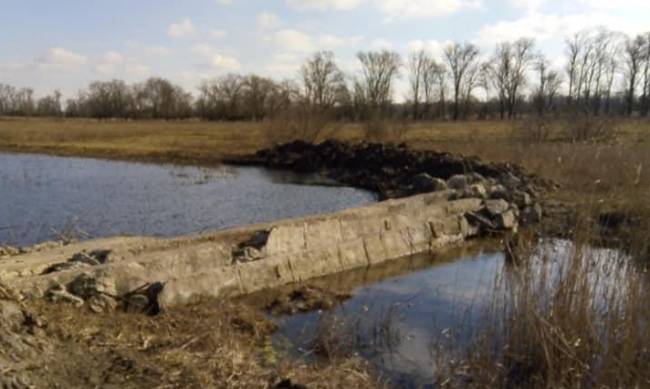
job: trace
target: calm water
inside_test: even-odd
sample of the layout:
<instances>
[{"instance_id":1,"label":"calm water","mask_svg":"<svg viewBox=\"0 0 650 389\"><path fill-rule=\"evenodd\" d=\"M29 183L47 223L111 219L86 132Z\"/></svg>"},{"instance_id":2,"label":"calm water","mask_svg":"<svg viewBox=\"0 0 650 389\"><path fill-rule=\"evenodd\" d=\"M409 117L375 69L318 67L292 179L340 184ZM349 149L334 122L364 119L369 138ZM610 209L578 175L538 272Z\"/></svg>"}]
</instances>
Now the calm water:
<instances>
[{"instance_id":1,"label":"calm water","mask_svg":"<svg viewBox=\"0 0 650 389\"><path fill-rule=\"evenodd\" d=\"M336 291L352 287L353 295L332 312L314 312L274 318L281 328L274 336L275 345L281 354L293 357L313 358L311 347L316 334L322 333L324 328L332 328L333 337L368 360L397 387L426 387L434 381L436 360L434 344L441 341L459 346L466 345L476 332L492 299L505 292L508 282L509 267L505 262L503 253L493 247L476 250L453 251L441 257L416 257L393 262L384 266L325 278L316 285ZM557 282L559 274L567 270L566 265L573 254L574 246L568 241L551 241L542 243L535 254L536 272L547 272L549 282ZM612 250L590 250L591 270L590 277L601 280L619 273L612 271L612 267L621 263L622 254ZM599 285L611 285L617 281L612 279Z\"/></svg>"},{"instance_id":2,"label":"calm water","mask_svg":"<svg viewBox=\"0 0 650 389\"><path fill-rule=\"evenodd\" d=\"M103 237L123 234L169 236L299 216L330 212L374 202L375 194L351 188L331 186L329 182L313 176L304 176L252 167L198 168L86 159L0 153L0 244L27 245L70 233L82 238Z\"/></svg>"}]
</instances>

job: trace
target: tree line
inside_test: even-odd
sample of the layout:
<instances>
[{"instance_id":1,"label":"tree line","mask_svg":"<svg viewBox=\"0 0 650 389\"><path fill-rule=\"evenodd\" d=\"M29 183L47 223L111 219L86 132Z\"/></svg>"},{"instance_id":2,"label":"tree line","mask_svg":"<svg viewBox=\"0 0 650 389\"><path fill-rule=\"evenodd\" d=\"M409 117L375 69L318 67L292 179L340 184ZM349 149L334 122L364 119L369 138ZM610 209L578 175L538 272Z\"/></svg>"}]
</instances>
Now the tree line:
<instances>
[{"instance_id":1,"label":"tree line","mask_svg":"<svg viewBox=\"0 0 650 389\"><path fill-rule=\"evenodd\" d=\"M388 50L358 52L357 58L361 69L357 75L347 75L340 69L332 52L324 51L315 53L304 62L296 79L279 81L256 75L230 74L201 82L195 96L166 79L154 77L140 83L128 84L120 80L92 82L75 97L63 101L59 91L35 100L33 90L0 84L0 115L141 119L183 119L194 117L210 120L262 120L290 111L317 114L343 120L361 120L387 117L421 119L513 118L522 114L543 116L565 112L581 112L593 115L630 115L648 116L650 109L650 32L633 37L601 28L577 33L565 39L566 66L562 69L554 68L548 58L536 48L534 40L525 38L497 44L492 53L482 53L476 45L469 43L450 43L438 58L425 50L414 51L404 60L398 53ZM408 81L408 95L404 103L394 103L396 80L405 75Z\"/></svg>"}]
</instances>

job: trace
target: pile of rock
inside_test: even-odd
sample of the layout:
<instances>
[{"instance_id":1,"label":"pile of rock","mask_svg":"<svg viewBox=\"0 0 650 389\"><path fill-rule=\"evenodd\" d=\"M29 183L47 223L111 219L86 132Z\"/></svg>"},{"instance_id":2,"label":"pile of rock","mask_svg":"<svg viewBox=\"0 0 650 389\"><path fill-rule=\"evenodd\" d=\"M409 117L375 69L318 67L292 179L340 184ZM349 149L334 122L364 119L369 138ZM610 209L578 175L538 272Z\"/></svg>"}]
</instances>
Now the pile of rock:
<instances>
[{"instance_id":1,"label":"pile of rock","mask_svg":"<svg viewBox=\"0 0 650 389\"><path fill-rule=\"evenodd\" d=\"M115 283L113 279L106 275L86 273L82 273L67 285L55 284L47 291L46 296L53 302L66 302L71 303L79 307L86 305L92 311L97 313L111 311L117 307L117 293Z\"/></svg>"},{"instance_id":2,"label":"pile of rock","mask_svg":"<svg viewBox=\"0 0 650 389\"><path fill-rule=\"evenodd\" d=\"M405 146L391 146L370 143L353 145L335 141L327 141L316 145L298 141L258 152L250 161L268 166L319 174L344 184L376 192L380 199L399 198L425 193L450 190L455 191L451 199L476 198L487 200L502 200L509 206L497 215L488 211L482 215L474 215L473 219L493 222L479 224L488 229L508 229L512 219L523 224L532 224L540 221L542 214L540 203L541 193L553 185L535 176L526 174L520 167L509 164L489 164L475 157L456 156L446 153L408 150ZM499 201L497 209L506 208ZM489 208L495 211L494 201Z\"/></svg>"},{"instance_id":3,"label":"pile of rock","mask_svg":"<svg viewBox=\"0 0 650 389\"><path fill-rule=\"evenodd\" d=\"M469 176L476 173L479 177L495 179L510 189L530 189L544 186L549 184L535 176L525 174L520 167L509 164L493 164L484 162L475 157L466 157L429 151L413 151L403 146L392 146L372 143L352 145L336 141L327 141L317 145L297 141L261 151L247 161L254 163L302 172L317 173L341 183L377 192L382 199L404 197L444 189L443 180L447 185L450 178L456 176Z\"/></svg>"}]
</instances>

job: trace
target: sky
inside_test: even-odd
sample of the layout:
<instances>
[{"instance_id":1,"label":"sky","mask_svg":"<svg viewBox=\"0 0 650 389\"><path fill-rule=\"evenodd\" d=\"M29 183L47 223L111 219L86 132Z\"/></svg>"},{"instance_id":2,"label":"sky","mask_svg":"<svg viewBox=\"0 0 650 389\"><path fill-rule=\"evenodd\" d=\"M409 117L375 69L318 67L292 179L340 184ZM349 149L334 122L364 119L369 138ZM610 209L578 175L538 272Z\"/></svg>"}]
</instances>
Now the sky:
<instances>
[{"instance_id":1,"label":"sky","mask_svg":"<svg viewBox=\"0 0 650 389\"><path fill-rule=\"evenodd\" d=\"M245 74L254 73L280 79L297 77L300 64L317 49L334 51L340 67L351 74L360 71L355 55L358 51L387 48L406 56L411 50L423 48L440 57L445 44L451 41L476 43L487 57L493 52L495 43L525 37L534 38L539 49L545 53L558 68L563 65L564 38L577 31L601 26L629 34L650 31L650 0L255 0L0 0L0 82L20 87L33 87L39 97L57 88L70 98L93 80L123 79L130 82L140 81L151 76L163 76L193 92L202 80L233 72ZM407 94L403 75L397 94Z\"/></svg>"}]
</instances>

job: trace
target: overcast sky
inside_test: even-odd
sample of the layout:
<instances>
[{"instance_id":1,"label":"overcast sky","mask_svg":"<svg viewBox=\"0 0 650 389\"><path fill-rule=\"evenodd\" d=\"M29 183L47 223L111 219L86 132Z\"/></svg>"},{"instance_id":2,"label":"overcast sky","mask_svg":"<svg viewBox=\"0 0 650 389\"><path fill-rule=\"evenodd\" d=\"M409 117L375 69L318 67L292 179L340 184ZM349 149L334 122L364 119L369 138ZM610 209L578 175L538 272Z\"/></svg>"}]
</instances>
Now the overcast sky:
<instances>
[{"instance_id":1,"label":"overcast sky","mask_svg":"<svg viewBox=\"0 0 650 389\"><path fill-rule=\"evenodd\" d=\"M562 66L563 40L566 35L582 29L601 26L631 34L650 30L650 0L259 0L0 0L0 83L34 87L38 96L57 88L69 97L92 80L124 79L128 81L139 81L149 76L163 76L193 91L202 78L218 76L229 72L256 73L276 78L295 77L300 63L315 50L334 50L341 67L350 73L359 70L354 56L359 50L389 48L405 55L414 48L424 47L438 54L447 41L469 41L478 44L486 55L491 53L495 42L531 36L557 66Z\"/></svg>"}]
</instances>

